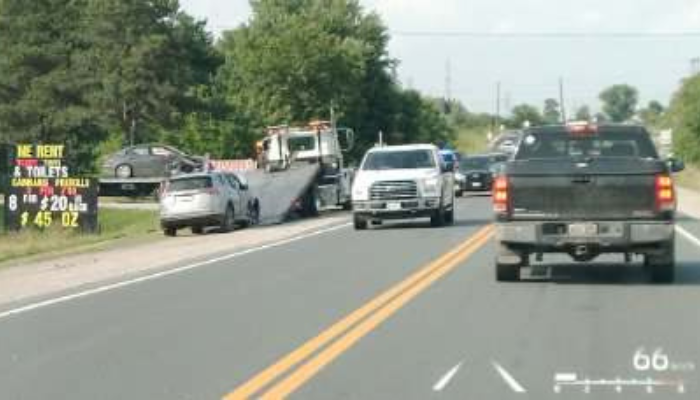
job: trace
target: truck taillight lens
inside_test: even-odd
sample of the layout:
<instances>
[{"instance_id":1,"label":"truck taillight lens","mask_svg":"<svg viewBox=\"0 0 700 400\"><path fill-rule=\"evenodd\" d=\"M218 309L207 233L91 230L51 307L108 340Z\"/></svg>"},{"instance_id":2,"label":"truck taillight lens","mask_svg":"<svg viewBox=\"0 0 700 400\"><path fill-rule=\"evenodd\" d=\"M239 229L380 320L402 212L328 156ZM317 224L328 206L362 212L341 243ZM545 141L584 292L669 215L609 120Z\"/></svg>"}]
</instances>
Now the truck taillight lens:
<instances>
[{"instance_id":1,"label":"truck taillight lens","mask_svg":"<svg viewBox=\"0 0 700 400\"><path fill-rule=\"evenodd\" d=\"M676 207L675 191L673 181L671 177L667 175L657 175L655 185L656 201L657 211L674 211Z\"/></svg>"},{"instance_id":2,"label":"truck taillight lens","mask_svg":"<svg viewBox=\"0 0 700 400\"><path fill-rule=\"evenodd\" d=\"M493 184L493 192L492 194L494 210L497 213L505 213L509 212L510 197L509 190L509 183L507 177L503 176L497 176Z\"/></svg>"}]
</instances>

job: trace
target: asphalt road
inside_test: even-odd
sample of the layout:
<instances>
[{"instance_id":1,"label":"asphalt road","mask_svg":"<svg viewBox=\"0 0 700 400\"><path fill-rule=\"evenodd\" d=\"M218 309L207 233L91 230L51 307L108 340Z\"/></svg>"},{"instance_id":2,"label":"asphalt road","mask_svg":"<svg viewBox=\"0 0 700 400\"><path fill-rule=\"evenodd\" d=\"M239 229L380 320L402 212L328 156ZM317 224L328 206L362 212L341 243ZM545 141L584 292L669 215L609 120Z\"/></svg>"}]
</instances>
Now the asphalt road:
<instances>
[{"instance_id":1,"label":"asphalt road","mask_svg":"<svg viewBox=\"0 0 700 400\"><path fill-rule=\"evenodd\" d=\"M0 310L0 399L207 399L287 396L299 399L575 399L700 398L700 246L683 234L678 237L678 282L673 285L652 285L640 268L617 266L605 259L594 266L573 266L554 259L534 272L547 273L521 283L497 283L494 279L489 203L483 196L459 200L456 226L432 230L424 223L403 223L357 233L346 226L292 242L153 279L125 284L89 295L46 302L29 308ZM700 222L681 217L684 232L700 238ZM566 383L555 387L556 379Z\"/></svg>"}]
</instances>

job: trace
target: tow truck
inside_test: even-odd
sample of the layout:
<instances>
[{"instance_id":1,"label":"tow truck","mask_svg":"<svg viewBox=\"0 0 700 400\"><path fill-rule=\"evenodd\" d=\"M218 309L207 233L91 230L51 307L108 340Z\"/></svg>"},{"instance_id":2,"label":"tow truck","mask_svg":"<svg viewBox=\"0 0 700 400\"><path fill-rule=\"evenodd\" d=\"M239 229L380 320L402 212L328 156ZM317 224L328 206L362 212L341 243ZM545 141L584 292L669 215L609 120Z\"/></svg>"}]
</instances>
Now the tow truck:
<instances>
[{"instance_id":1,"label":"tow truck","mask_svg":"<svg viewBox=\"0 0 700 400\"><path fill-rule=\"evenodd\" d=\"M261 200L261 207L267 216L276 220L267 222L281 222L295 213L305 217L317 215L321 211L336 208L351 209L351 187L354 174L353 170L345 167L343 153L352 149L354 142L354 132L351 128L337 127L335 123L328 121L313 121L303 126L273 126L266 129L264 137L259 145L258 170L246 174L247 178L256 189L257 195Z\"/></svg>"}]
</instances>

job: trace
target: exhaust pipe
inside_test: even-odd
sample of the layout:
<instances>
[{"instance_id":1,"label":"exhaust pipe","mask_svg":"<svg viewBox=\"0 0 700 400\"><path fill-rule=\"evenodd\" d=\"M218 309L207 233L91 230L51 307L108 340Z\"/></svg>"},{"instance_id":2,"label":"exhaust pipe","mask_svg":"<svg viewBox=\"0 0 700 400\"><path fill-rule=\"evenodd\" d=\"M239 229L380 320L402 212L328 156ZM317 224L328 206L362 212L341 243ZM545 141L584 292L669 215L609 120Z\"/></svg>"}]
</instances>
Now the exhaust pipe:
<instances>
[{"instance_id":1,"label":"exhaust pipe","mask_svg":"<svg viewBox=\"0 0 700 400\"><path fill-rule=\"evenodd\" d=\"M575 256L578 257L584 257L588 255L590 251L588 247L589 246L583 245L578 245L580 246L576 246L574 253Z\"/></svg>"},{"instance_id":2,"label":"exhaust pipe","mask_svg":"<svg viewBox=\"0 0 700 400\"><path fill-rule=\"evenodd\" d=\"M588 245L577 245L572 249L571 249L569 254L577 261L581 262L585 262L590 261L596 258L600 253L596 247Z\"/></svg>"}]
</instances>

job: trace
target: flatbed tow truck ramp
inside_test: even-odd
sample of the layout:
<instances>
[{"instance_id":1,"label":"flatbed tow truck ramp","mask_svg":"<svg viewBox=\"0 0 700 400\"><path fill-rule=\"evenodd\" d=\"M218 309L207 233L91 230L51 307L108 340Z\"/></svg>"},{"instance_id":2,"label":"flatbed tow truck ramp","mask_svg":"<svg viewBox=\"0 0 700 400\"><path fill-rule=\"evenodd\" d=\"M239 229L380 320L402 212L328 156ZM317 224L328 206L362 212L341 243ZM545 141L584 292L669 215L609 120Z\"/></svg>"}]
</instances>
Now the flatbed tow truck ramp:
<instances>
[{"instance_id":1,"label":"flatbed tow truck ramp","mask_svg":"<svg viewBox=\"0 0 700 400\"><path fill-rule=\"evenodd\" d=\"M262 170L253 170L242 173L248 181L254 196L258 198L260 202L261 213L260 222L264 224L273 224L282 223L290 217L297 202L303 198L312 188L320 171L320 166L316 164L308 164L304 165L295 165L288 169L280 172L268 173Z\"/></svg>"}]
</instances>

